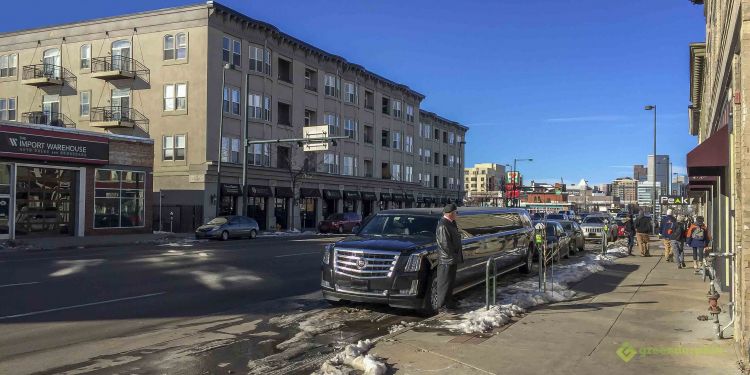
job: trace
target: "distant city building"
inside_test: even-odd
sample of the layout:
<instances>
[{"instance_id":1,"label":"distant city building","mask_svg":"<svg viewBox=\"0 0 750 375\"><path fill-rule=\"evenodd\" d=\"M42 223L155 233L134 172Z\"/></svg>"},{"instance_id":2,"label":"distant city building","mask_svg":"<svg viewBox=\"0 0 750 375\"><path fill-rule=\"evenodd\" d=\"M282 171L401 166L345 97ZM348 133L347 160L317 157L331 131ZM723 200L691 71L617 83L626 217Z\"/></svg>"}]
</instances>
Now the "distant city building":
<instances>
[{"instance_id":1,"label":"distant city building","mask_svg":"<svg viewBox=\"0 0 750 375\"><path fill-rule=\"evenodd\" d=\"M687 178L683 175L673 176L672 183L672 191L669 195L682 195L682 196L686 195Z\"/></svg>"},{"instance_id":2,"label":"distant city building","mask_svg":"<svg viewBox=\"0 0 750 375\"><path fill-rule=\"evenodd\" d=\"M639 182L648 180L648 168L647 168L643 165L634 165L633 168L633 178L634 180Z\"/></svg>"},{"instance_id":3,"label":"distant city building","mask_svg":"<svg viewBox=\"0 0 750 375\"><path fill-rule=\"evenodd\" d=\"M645 212L651 212L650 208L652 204L653 188L653 183L649 181L645 181L638 184L637 191L637 199L638 205L642 208L647 208ZM656 214L660 215L659 197L661 189L661 183L656 181L656 191L657 189L656 198Z\"/></svg>"},{"instance_id":4,"label":"distant city building","mask_svg":"<svg viewBox=\"0 0 750 375\"><path fill-rule=\"evenodd\" d=\"M627 177L621 177L614 180L611 185L612 186L611 195L614 197L619 198L620 202L625 205L632 204L637 202L637 193L638 181L634 179Z\"/></svg>"},{"instance_id":5,"label":"distant city building","mask_svg":"<svg viewBox=\"0 0 750 375\"><path fill-rule=\"evenodd\" d=\"M648 161L648 181L655 181L660 183L661 194L666 196L669 192L670 170L670 160L669 155L656 155L656 163L654 163L654 156L649 154Z\"/></svg>"},{"instance_id":6,"label":"distant city building","mask_svg":"<svg viewBox=\"0 0 750 375\"><path fill-rule=\"evenodd\" d=\"M467 194L467 200L470 204L479 205L490 200L494 204L497 199L502 198L502 184L504 180L505 168L503 165L492 163L479 163L464 169L464 183Z\"/></svg>"}]
</instances>

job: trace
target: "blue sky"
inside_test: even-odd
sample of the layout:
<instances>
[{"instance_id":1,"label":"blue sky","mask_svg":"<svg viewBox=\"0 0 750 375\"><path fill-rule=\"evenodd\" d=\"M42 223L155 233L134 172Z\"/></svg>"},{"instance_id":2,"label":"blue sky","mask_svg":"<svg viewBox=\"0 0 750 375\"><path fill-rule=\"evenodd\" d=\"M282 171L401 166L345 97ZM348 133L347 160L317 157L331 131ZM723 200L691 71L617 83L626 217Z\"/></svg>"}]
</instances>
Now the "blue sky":
<instances>
[{"instance_id":1,"label":"blue sky","mask_svg":"<svg viewBox=\"0 0 750 375\"><path fill-rule=\"evenodd\" d=\"M703 9L687 0L575 1L543 0L414 0L406 1L384 0L225 0L221 2L250 16L271 23L288 33L386 77L405 84L427 96L421 107L470 126L466 150L467 165L479 162L512 163L512 158L533 158L535 162L518 165L526 179L577 181L584 177L593 183L607 182L618 176L632 175L632 163L645 164L652 147L652 113L643 110L644 104L658 105L658 154L669 154L677 171L684 170L685 155L697 142L688 134L687 109L689 102L688 43L705 40ZM29 18L29 3L9 1L0 15L1 32L192 3L196 1L163 0L157 1L136 0L100 2L77 0L56 1L36 0L32 7L47 10Z\"/></svg>"}]
</instances>

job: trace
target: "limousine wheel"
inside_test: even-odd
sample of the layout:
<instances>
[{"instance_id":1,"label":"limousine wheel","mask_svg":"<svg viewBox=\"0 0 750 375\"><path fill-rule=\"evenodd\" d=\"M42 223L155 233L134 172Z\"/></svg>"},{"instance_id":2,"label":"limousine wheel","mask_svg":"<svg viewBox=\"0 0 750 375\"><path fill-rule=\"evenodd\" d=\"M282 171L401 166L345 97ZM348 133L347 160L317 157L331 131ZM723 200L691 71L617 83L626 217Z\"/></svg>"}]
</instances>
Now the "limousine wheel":
<instances>
[{"instance_id":1,"label":"limousine wheel","mask_svg":"<svg viewBox=\"0 0 750 375\"><path fill-rule=\"evenodd\" d=\"M422 306L419 310L419 314L426 316L432 316L436 314L439 308L438 303L438 286L437 273L435 269L435 272L432 272L429 278L428 287L422 302Z\"/></svg>"}]
</instances>

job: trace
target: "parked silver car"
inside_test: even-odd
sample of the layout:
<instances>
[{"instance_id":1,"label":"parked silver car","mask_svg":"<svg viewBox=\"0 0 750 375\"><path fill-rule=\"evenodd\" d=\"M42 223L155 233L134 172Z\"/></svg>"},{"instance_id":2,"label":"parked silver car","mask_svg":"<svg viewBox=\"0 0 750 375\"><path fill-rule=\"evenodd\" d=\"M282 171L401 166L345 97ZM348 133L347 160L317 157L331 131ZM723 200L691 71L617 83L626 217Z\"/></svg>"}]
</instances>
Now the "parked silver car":
<instances>
[{"instance_id":1,"label":"parked silver car","mask_svg":"<svg viewBox=\"0 0 750 375\"><path fill-rule=\"evenodd\" d=\"M223 240L227 240L231 238L238 238L247 237L252 239L256 238L259 231L259 226L256 220L245 216L218 216L195 230L195 237L199 239L204 238L210 238Z\"/></svg>"},{"instance_id":2,"label":"parked silver car","mask_svg":"<svg viewBox=\"0 0 750 375\"><path fill-rule=\"evenodd\" d=\"M613 241L617 239L617 226L611 216L604 214L596 214L592 215L589 215L584 218L580 226L586 241L601 241L606 234L607 241ZM607 230L605 234L605 226Z\"/></svg>"},{"instance_id":3,"label":"parked silver car","mask_svg":"<svg viewBox=\"0 0 750 375\"><path fill-rule=\"evenodd\" d=\"M577 222L568 220L570 221L558 221L566 232L570 238L571 243L573 248L579 251L583 251L585 246L585 240L582 229Z\"/></svg>"}]
</instances>

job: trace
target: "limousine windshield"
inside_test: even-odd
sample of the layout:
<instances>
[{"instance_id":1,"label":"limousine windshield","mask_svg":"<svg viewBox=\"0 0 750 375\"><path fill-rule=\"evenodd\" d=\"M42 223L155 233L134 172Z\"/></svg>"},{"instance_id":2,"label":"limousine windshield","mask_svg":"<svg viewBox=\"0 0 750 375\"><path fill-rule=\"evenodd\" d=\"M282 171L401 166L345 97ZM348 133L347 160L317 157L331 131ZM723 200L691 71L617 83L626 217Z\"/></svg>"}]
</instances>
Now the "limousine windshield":
<instances>
[{"instance_id":1,"label":"limousine windshield","mask_svg":"<svg viewBox=\"0 0 750 375\"><path fill-rule=\"evenodd\" d=\"M377 215L366 223L359 233L361 235L386 236L427 236L434 237L439 217L429 216L407 215Z\"/></svg>"}]
</instances>

